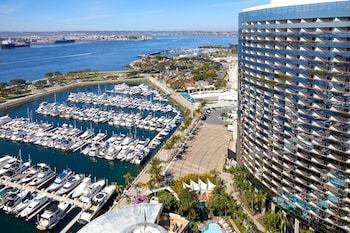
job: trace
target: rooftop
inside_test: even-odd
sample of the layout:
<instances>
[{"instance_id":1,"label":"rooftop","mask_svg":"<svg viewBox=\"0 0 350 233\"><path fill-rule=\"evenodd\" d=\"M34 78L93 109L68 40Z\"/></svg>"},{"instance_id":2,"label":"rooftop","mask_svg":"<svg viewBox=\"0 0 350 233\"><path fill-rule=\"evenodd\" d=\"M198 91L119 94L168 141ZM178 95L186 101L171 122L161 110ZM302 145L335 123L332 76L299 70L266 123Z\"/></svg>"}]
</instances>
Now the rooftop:
<instances>
[{"instance_id":1,"label":"rooftop","mask_svg":"<svg viewBox=\"0 0 350 233\"><path fill-rule=\"evenodd\" d=\"M82 233L112 233L139 232L144 231L145 225L147 232L158 233L163 233L168 232L163 228L154 223L158 222L158 218L162 210L162 204L146 203L142 204L130 205L123 208L114 210L103 215L95 219L77 232Z\"/></svg>"},{"instance_id":2,"label":"rooftop","mask_svg":"<svg viewBox=\"0 0 350 233\"><path fill-rule=\"evenodd\" d=\"M281 7L297 5L312 4L322 3L331 2L336 2L349 1L347 0L270 0L270 4L267 4L249 8L244 9L243 12L266 9L270 8Z\"/></svg>"}]
</instances>

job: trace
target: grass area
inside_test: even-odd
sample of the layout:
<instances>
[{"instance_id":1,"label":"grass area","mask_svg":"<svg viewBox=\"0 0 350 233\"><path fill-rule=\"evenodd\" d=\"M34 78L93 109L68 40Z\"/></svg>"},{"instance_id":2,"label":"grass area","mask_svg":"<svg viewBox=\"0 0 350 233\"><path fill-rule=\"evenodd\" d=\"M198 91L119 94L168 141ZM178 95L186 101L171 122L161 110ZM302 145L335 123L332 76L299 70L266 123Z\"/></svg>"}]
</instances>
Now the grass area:
<instances>
[{"instance_id":1,"label":"grass area","mask_svg":"<svg viewBox=\"0 0 350 233\"><path fill-rule=\"evenodd\" d=\"M30 94L25 94L21 95L11 96L6 97L6 99L11 100L12 99L16 99L28 96L32 95Z\"/></svg>"},{"instance_id":2,"label":"grass area","mask_svg":"<svg viewBox=\"0 0 350 233\"><path fill-rule=\"evenodd\" d=\"M152 193L148 195L147 196L147 197L150 201L152 197L155 196L159 198L160 197L166 193L169 193L169 191L165 190L161 190L155 193Z\"/></svg>"},{"instance_id":3,"label":"grass area","mask_svg":"<svg viewBox=\"0 0 350 233\"><path fill-rule=\"evenodd\" d=\"M232 218L232 220L233 220L235 224L238 228L240 231L241 232L246 232L246 228L239 222L238 221L236 218Z\"/></svg>"},{"instance_id":4,"label":"grass area","mask_svg":"<svg viewBox=\"0 0 350 233\"><path fill-rule=\"evenodd\" d=\"M81 80L81 82L97 82L102 80L99 79L85 79Z\"/></svg>"}]
</instances>

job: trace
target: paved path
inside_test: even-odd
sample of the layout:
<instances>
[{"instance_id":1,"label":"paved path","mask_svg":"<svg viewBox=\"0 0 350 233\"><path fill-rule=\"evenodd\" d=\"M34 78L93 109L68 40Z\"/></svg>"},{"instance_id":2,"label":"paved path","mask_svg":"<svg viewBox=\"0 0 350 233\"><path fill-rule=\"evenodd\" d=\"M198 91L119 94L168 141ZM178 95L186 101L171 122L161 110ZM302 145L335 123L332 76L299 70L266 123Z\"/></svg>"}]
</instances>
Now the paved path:
<instances>
[{"instance_id":1,"label":"paved path","mask_svg":"<svg viewBox=\"0 0 350 233\"><path fill-rule=\"evenodd\" d=\"M187 142L188 147L179 159L175 159L170 165L169 170L173 175L175 179L185 176L192 173L197 173L201 174L210 172L211 170L215 170L219 172L222 172L224 165L225 160L225 156L227 152L227 146L230 138L230 134L225 127L221 125L204 123L198 127L199 129L196 135L194 135L192 139Z\"/></svg>"}]
</instances>

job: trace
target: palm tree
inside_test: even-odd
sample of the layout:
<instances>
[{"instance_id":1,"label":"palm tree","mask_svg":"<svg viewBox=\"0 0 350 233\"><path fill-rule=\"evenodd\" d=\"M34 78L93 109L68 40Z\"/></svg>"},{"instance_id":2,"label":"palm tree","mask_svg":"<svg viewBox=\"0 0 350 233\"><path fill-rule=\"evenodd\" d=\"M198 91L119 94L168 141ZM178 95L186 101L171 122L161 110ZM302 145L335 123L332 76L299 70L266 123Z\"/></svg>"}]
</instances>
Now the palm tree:
<instances>
[{"instance_id":1,"label":"palm tree","mask_svg":"<svg viewBox=\"0 0 350 233\"><path fill-rule=\"evenodd\" d=\"M148 188L148 184L145 182L138 182L138 186L145 190Z\"/></svg>"},{"instance_id":2,"label":"palm tree","mask_svg":"<svg viewBox=\"0 0 350 233\"><path fill-rule=\"evenodd\" d=\"M271 210L269 210L263 217L263 219L265 226L266 227L268 231L273 231L274 233L275 229L274 230L275 222L275 213Z\"/></svg>"},{"instance_id":3,"label":"palm tree","mask_svg":"<svg viewBox=\"0 0 350 233\"><path fill-rule=\"evenodd\" d=\"M153 160L152 158L150 169L146 172L149 173L151 176L151 180L156 184L160 182L161 180L160 171L161 173L162 166L159 164L161 164L161 160L158 158L154 158Z\"/></svg>"},{"instance_id":4,"label":"palm tree","mask_svg":"<svg viewBox=\"0 0 350 233\"><path fill-rule=\"evenodd\" d=\"M115 190L119 195L123 190L123 185L118 185L116 182L115 186Z\"/></svg>"},{"instance_id":5,"label":"palm tree","mask_svg":"<svg viewBox=\"0 0 350 233\"><path fill-rule=\"evenodd\" d=\"M287 217L286 217L282 211L283 210L279 210L275 215L276 220L275 220L278 225L279 222L279 225L277 227L277 231L279 232L283 232L283 230L284 226L289 224Z\"/></svg>"},{"instance_id":6,"label":"palm tree","mask_svg":"<svg viewBox=\"0 0 350 233\"><path fill-rule=\"evenodd\" d=\"M127 172L123 177L125 180L125 184L126 182L127 186L129 185L131 180L134 178L130 173L131 172Z\"/></svg>"}]
</instances>

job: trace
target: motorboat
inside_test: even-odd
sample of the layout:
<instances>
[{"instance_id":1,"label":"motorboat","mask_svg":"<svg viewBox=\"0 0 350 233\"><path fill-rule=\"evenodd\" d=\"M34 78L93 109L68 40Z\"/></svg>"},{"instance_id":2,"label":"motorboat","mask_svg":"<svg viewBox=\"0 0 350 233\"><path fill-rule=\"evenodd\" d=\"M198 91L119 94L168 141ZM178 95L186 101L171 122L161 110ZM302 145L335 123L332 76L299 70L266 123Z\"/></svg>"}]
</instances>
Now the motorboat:
<instances>
[{"instance_id":1,"label":"motorboat","mask_svg":"<svg viewBox=\"0 0 350 233\"><path fill-rule=\"evenodd\" d=\"M23 164L23 162L19 160L14 163L13 162L9 168L8 168L6 172L2 173L2 178L5 179L10 179L18 175L24 171L29 167L30 167L31 161L25 162Z\"/></svg>"},{"instance_id":2,"label":"motorboat","mask_svg":"<svg viewBox=\"0 0 350 233\"><path fill-rule=\"evenodd\" d=\"M85 176L84 174L74 174L76 175L72 175L67 178L67 182L59 189L57 190L56 194L58 195L62 195L67 193L71 191L76 187L77 187L82 180Z\"/></svg>"},{"instance_id":3,"label":"motorboat","mask_svg":"<svg viewBox=\"0 0 350 233\"><path fill-rule=\"evenodd\" d=\"M20 217L27 217L37 210L49 201L48 197L44 194L46 193L39 193L30 203L22 212L21 210Z\"/></svg>"},{"instance_id":4,"label":"motorboat","mask_svg":"<svg viewBox=\"0 0 350 233\"><path fill-rule=\"evenodd\" d=\"M77 187L74 191L71 196L72 196L73 199L80 197L84 192L84 190L85 190L90 186L92 182L91 181L91 177L85 177L82 181Z\"/></svg>"},{"instance_id":5,"label":"motorboat","mask_svg":"<svg viewBox=\"0 0 350 233\"><path fill-rule=\"evenodd\" d=\"M102 208L108 201L111 197L114 192L115 188L115 185L108 185L110 186L106 186L103 190L99 192L92 198L91 203L91 207L85 210L77 221L81 224L84 225L91 221L101 210Z\"/></svg>"},{"instance_id":6,"label":"motorboat","mask_svg":"<svg viewBox=\"0 0 350 233\"><path fill-rule=\"evenodd\" d=\"M17 214L19 213L27 207L38 194L38 192L36 191L32 192L29 192L27 196L24 197L20 203L16 205L12 211L12 214Z\"/></svg>"},{"instance_id":7,"label":"motorboat","mask_svg":"<svg viewBox=\"0 0 350 233\"><path fill-rule=\"evenodd\" d=\"M16 194L20 191L19 190L18 188L6 187L0 191L0 206L3 206L4 202L5 203L7 196L11 195L12 194Z\"/></svg>"},{"instance_id":8,"label":"motorboat","mask_svg":"<svg viewBox=\"0 0 350 233\"><path fill-rule=\"evenodd\" d=\"M87 189L85 189L81 197L80 196L80 201L84 203L89 203L94 196L103 188L106 182L105 179L102 179L89 185Z\"/></svg>"},{"instance_id":9,"label":"motorboat","mask_svg":"<svg viewBox=\"0 0 350 233\"><path fill-rule=\"evenodd\" d=\"M123 161L127 158L126 157L130 150L130 146L127 146L123 147L117 155L116 158L119 160Z\"/></svg>"},{"instance_id":10,"label":"motorboat","mask_svg":"<svg viewBox=\"0 0 350 233\"><path fill-rule=\"evenodd\" d=\"M54 227L65 217L71 206L71 204L64 202L62 202L54 201L47 206L45 210L40 216L39 220L37 223L37 229L42 231L51 229Z\"/></svg>"},{"instance_id":11,"label":"motorboat","mask_svg":"<svg viewBox=\"0 0 350 233\"><path fill-rule=\"evenodd\" d=\"M52 192L57 190L63 186L67 181L67 180L72 174L73 173L71 169L67 168L68 169L64 169L61 173L60 172L57 176L54 181L47 189L47 191Z\"/></svg>"},{"instance_id":12,"label":"motorboat","mask_svg":"<svg viewBox=\"0 0 350 233\"><path fill-rule=\"evenodd\" d=\"M20 192L16 194L17 193L12 193L7 196L6 197L3 206L3 211L5 211L7 213L11 213L17 205L21 203L23 199L24 200L29 194L29 192L28 190L24 190Z\"/></svg>"},{"instance_id":13,"label":"motorboat","mask_svg":"<svg viewBox=\"0 0 350 233\"><path fill-rule=\"evenodd\" d=\"M45 164L47 166L43 166L40 170L36 177L31 181L28 184L31 186L38 186L43 184L47 182L53 178L55 175L56 177L56 172L53 171L49 166Z\"/></svg>"},{"instance_id":14,"label":"motorboat","mask_svg":"<svg viewBox=\"0 0 350 233\"><path fill-rule=\"evenodd\" d=\"M112 161L116 159L119 152L121 151L122 147L123 146L117 145L111 145L107 150L105 157L105 159L110 160Z\"/></svg>"},{"instance_id":15,"label":"motorboat","mask_svg":"<svg viewBox=\"0 0 350 233\"><path fill-rule=\"evenodd\" d=\"M29 168L23 173L24 175L18 182L22 184L27 183L34 179L43 167L47 165L44 163L39 163L34 165Z\"/></svg>"},{"instance_id":16,"label":"motorboat","mask_svg":"<svg viewBox=\"0 0 350 233\"><path fill-rule=\"evenodd\" d=\"M96 143L92 144L92 145L88 153L88 156L93 157L97 156L98 155L101 148L101 145L99 143Z\"/></svg>"},{"instance_id":17,"label":"motorboat","mask_svg":"<svg viewBox=\"0 0 350 233\"><path fill-rule=\"evenodd\" d=\"M20 161L16 158L13 157L6 161L6 162L2 168L0 170L0 176L4 175L5 173L18 166Z\"/></svg>"},{"instance_id":18,"label":"motorboat","mask_svg":"<svg viewBox=\"0 0 350 233\"><path fill-rule=\"evenodd\" d=\"M0 158L0 169L4 167L5 165L9 163L9 161L15 161L17 160L13 157L9 155L6 155Z\"/></svg>"}]
</instances>

